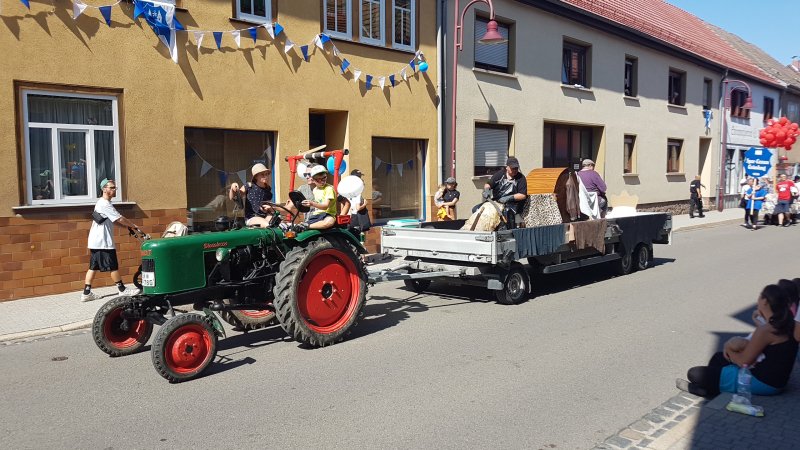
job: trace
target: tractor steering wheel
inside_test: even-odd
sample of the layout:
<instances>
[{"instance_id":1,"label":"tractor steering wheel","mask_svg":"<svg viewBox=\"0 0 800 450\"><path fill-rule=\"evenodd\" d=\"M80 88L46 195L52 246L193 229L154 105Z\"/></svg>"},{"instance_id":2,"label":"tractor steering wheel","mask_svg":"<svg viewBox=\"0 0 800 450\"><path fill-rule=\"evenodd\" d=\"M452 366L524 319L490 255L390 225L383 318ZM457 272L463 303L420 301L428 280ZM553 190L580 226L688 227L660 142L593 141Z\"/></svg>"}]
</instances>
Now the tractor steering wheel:
<instances>
[{"instance_id":1,"label":"tractor steering wheel","mask_svg":"<svg viewBox=\"0 0 800 450\"><path fill-rule=\"evenodd\" d=\"M284 211L292 217L292 222L296 216L292 211L285 206L281 204L276 203L269 201L264 201L263 200L262 205L267 205L275 209L279 209Z\"/></svg>"}]
</instances>

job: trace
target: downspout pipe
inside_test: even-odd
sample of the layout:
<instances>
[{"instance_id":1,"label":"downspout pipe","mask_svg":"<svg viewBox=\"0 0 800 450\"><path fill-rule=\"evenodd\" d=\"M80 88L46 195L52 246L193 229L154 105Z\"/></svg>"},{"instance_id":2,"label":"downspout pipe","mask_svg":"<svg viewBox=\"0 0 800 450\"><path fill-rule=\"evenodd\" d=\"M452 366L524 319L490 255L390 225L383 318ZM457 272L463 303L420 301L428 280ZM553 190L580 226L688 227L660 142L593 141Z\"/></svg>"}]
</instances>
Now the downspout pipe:
<instances>
[{"instance_id":1,"label":"downspout pipe","mask_svg":"<svg viewBox=\"0 0 800 450\"><path fill-rule=\"evenodd\" d=\"M441 185L444 177L444 144L445 124L444 117L445 113L444 106L444 96L445 92L444 87L444 82L445 78L444 69L446 62L446 56L444 53L444 41L446 34L446 4L447 0L439 0L438 4L437 21L437 53L438 57L437 72L437 94L438 98L437 109L438 130L437 135L437 187Z\"/></svg>"}]
</instances>

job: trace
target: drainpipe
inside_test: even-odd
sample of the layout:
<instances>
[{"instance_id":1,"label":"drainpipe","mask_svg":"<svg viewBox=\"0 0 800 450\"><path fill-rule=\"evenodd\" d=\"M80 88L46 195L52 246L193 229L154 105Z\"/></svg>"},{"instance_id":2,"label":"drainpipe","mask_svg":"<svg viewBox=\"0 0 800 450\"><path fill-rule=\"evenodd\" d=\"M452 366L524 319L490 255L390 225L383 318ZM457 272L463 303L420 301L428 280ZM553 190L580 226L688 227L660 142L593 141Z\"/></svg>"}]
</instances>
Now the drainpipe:
<instances>
[{"instance_id":1,"label":"drainpipe","mask_svg":"<svg viewBox=\"0 0 800 450\"><path fill-rule=\"evenodd\" d=\"M444 168L443 162L444 154L444 137L445 132L444 111L444 102L443 98L444 92L443 86L445 78L444 71L446 60L444 53L444 40L446 28L446 0L439 0L438 4L437 21L437 53L438 57L437 66L437 93L438 97L437 112L438 127L437 134L437 187L442 184Z\"/></svg>"},{"instance_id":2,"label":"drainpipe","mask_svg":"<svg viewBox=\"0 0 800 450\"><path fill-rule=\"evenodd\" d=\"M727 152L726 112L725 101L726 94L725 91L725 80L727 80L729 70L725 68L720 84L720 106L719 110L721 115L720 138L720 148L719 157L720 159L717 165L718 172L717 201L717 210L722 211L724 207L724 191L725 187L722 185L724 174L724 162Z\"/></svg>"}]
</instances>

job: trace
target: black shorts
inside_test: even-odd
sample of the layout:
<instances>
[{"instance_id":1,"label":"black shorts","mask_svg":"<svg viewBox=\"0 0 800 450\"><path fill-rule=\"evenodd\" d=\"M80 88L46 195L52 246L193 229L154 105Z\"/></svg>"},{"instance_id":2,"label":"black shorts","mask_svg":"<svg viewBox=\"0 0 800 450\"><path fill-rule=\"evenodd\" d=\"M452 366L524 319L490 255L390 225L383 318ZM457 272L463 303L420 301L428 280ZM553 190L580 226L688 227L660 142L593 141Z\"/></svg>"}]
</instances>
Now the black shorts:
<instances>
[{"instance_id":1,"label":"black shorts","mask_svg":"<svg viewBox=\"0 0 800 450\"><path fill-rule=\"evenodd\" d=\"M108 249L90 249L90 256L89 270L98 270L102 272L109 272L118 270L118 262L116 250Z\"/></svg>"}]
</instances>

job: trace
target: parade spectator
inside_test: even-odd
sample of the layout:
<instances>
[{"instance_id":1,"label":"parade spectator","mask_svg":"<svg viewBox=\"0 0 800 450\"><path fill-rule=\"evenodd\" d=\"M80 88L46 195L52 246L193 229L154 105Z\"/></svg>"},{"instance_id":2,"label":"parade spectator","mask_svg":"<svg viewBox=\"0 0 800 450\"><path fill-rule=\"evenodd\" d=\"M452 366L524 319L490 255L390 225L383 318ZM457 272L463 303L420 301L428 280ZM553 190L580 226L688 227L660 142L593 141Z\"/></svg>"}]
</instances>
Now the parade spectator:
<instances>
[{"instance_id":1,"label":"parade spectator","mask_svg":"<svg viewBox=\"0 0 800 450\"><path fill-rule=\"evenodd\" d=\"M527 197L527 181L520 171L520 167L518 159L514 157L508 157L506 163L505 168L498 170L484 186L482 197L484 201L491 200L504 204L504 213L507 226L512 229L515 226L517 214L521 215L524 204ZM473 209L473 212L477 211L480 205L476 205Z\"/></svg>"},{"instance_id":2,"label":"parade spectator","mask_svg":"<svg viewBox=\"0 0 800 450\"><path fill-rule=\"evenodd\" d=\"M87 246L90 251L90 257L89 268L85 276L85 282L84 289L80 297L83 303L101 298L90 289L97 271L104 272L109 272L121 295L131 296L140 294L140 290L135 288L126 288L118 271L118 262L114 240L113 228L114 224L125 227L139 229L134 223L120 214L110 201L116 196L116 182L112 179L103 179L99 185L103 196L97 200L92 216L93 220L89 233Z\"/></svg>"},{"instance_id":3,"label":"parade spectator","mask_svg":"<svg viewBox=\"0 0 800 450\"><path fill-rule=\"evenodd\" d=\"M582 169L577 173L586 188L588 192L597 192L601 218L605 216L607 211L608 203L606 195L607 187L603 179L595 170L595 162L590 159L584 159L582 163Z\"/></svg>"},{"instance_id":4,"label":"parade spectator","mask_svg":"<svg viewBox=\"0 0 800 450\"><path fill-rule=\"evenodd\" d=\"M252 166L251 171L252 177L251 182L241 186L236 183L232 183L229 193L229 199L233 200L240 195L244 197L244 204L245 224L248 226L253 226L265 228L269 226L269 219L266 217L274 210L263 202L272 200L272 190L269 184L269 176L271 171L263 163L259 163Z\"/></svg>"},{"instance_id":5,"label":"parade spectator","mask_svg":"<svg viewBox=\"0 0 800 450\"><path fill-rule=\"evenodd\" d=\"M350 198L351 206L350 210L351 220L350 228L359 233L368 231L371 227L371 221L369 215L366 198L364 197L363 194ZM355 176L363 180L364 173L358 169L351 170L351 176Z\"/></svg>"},{"instance_id":6,"label":"parade spectator","mask_svg":"<svg viewBox=\"0 0 800 450\"><path fill-rule=\"evenodd\" d=\"M460 198L460 192L456 190L457 184L455 177L448 177L434 196L434 201L437 207L438 207L437 216L440 220L456 220L455 207Z\"/></svg>"},{"instance_id":7,"label":"parade spectator","mask_svg":"<svg viewBox=\"0 0 800 450\"><path fill-rule=\"evenodd\" d=\"M750 339L735 337L726 342L722 352L718 352L712 357L707 366L692 367L687 373L688 380L678 379L675 384L679 389L704 397L713 397L722 392L735 392L739 367L750 366L753 377L751 385L752 393L756 395L775 395L781 392L788 382L798 350L798 342L795 338L794 319L789 308L789 297L785 290L776 285L768 285L762 290L757 302L758 325ZM754 366L762 353L764 357Z\"/></svg>"},{"instance_id":8,"label":"parade spectator","mask_svg":"<svg viewBox=\"0 0 800 450\"><path fill-rule=\"evenodd\" d=\"M793 315L797 312L798 302L800 302L800 290L795 282L791 280L786 279L782 279L778 281L777 285L786 291L787 295L789 296L790 308Z\"/></svg>"},{"instance_id":9,"label":"parade spectator","mask_svg":"<svg viewBox=\"0 0 800 450\"><path fill-rule=\"evenodd\" d=\"M751 177L748 177L741 180L740 185L740 208L744 209L744 221L742 226L747 227L749 222L749 216L750 212L747 208L747 200L746 195L747 189L753 185L755 180Z\"/></svg>"},{"instance_id":10,"label":"parade spectator","mask_svg":"<svg viewBox=\"0 0 800 450\"><path fill-rule=\"evenodd\" d=\"M702 193L701 189L706 187L700 182L701 178L698 174L694 180L690 182L690 186L689 189L690 193L689 210L689 214L690 218L694 218L694 210L696 209L698 213L699 218L704 218L702 198Z\"/></svg>"},{"instance_id":11,"label":"parade spectator","mask_svg":"<svg viewBox=\"0 0 800 450\"><path fill-rule=\"evenodd\" d=\"M778 218L778 226L790 226L789 215L791 213L790 208L793 198L793 192L797 192L797 188L793 182L787 179L787 175L782 173L776 186L777 196L777 203L773 214L776 214Z\"/></svg>"},{"instance_id":12,"label":"parade spectator","mask_svg":"<svg viewBox=\"0 0 800 450\"><path fill-rule=\"evenodd\" d=\"M745 226L749 229L755 231L758 226L758 215L768 191L764 185L754 183L745 190L745 198L747 202L745 206L746 210L745 221Z\"/></svg>"}]
</instances>

